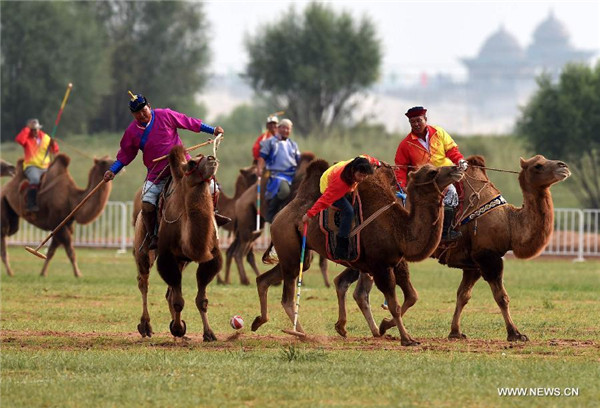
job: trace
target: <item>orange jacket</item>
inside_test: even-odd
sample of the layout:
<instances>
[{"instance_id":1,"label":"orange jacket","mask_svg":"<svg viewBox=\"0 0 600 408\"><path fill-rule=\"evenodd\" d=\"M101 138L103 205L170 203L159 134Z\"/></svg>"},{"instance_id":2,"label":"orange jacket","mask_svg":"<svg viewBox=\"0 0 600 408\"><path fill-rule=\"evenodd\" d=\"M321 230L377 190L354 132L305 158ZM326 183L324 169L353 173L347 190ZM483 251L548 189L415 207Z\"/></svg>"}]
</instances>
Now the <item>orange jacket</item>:
<instances>
[{"instance_id":1,"label":"orange jacket","mask_svg":"<svg viewBox=\"0 0 600 408\"><path fill-rule=\"evenodd\" d=\"M401 166L395 170L397 180L403 188L406 188L408 171L413 171L407 166L413 166L417 167L427 163L430 163L437 167L454 165L458 163L463 157L459 150L457 145L448 133L442 128L438 126L428 126L429 134L429 151L425 149L416 136L412 132L403 139L398 146L395 158L395 164Z\"/></svg>"},{"instance_id":2,"label":"orange jacket","mask_svg":"<svg viewBox=\"0 0 600 408\"><path fill-rule=\"evenodd\" d=\"M15 138L16 142L23 146L25 157L24 156L23 170L31 166L35 166L44 169L48 168L51 160L50 155L46 153L51 140L50 136L38 129L38 137L33 137L30 127L24 127ZM59 150L57 143L55 141L50 150L55 155Z\"/></svg>"},{"instance_id":3,"label":"orange jacket","mask_svg":"<svg viewBox=\"0 0 600 408\"><path fill-rule=\"evenodd\" d=\"M258 159L260 155L260 143L263 141L268 139L273 136L272 134L267 131L259 136L256 140L253 146L252 151L253 156L254 160L258 160Z\"/></svg>"},{"instance_id":4,"label":"orange jacket","mask_svg":"<svg viewBox=\"0 0 600 408\"><path fill-rule=\"evenodd\" d=\"M344 169L353 159L339 162L328 168L323 174L320 179L320 190L322 195L308 211L307 216L312 217L328 207L348 193L354 191L358 185L356 182L349 186L345 181L341 179L341 174ZM379 160L367 155L361 155L361 157L367 158L372 165L380 166Z\"/></svg>"}]
</instances>

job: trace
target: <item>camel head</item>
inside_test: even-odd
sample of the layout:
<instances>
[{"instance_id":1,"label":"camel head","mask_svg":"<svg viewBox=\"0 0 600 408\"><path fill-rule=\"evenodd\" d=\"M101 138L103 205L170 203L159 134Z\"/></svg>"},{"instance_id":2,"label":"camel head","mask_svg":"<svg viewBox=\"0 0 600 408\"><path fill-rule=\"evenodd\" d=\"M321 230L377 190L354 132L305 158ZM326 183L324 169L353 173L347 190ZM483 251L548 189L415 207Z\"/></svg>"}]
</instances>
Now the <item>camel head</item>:
<instances>
[{"instance_id":1,"label":"camel head","mask_svg":"<svg viewBox=\"0 0 600 408\"><path fill-rule=\"evenodd\" d=\"M213 156L206 156L199 154L188 161L184 166L185 170L184 176L187 186L195 186L207 182L216 174L218 167L218 160Z\"/></svg>"},{"instance_id":2,"label":"camel head","mask_svg":"<svg viewBox=\"0 0 600 408\"><path fill-rule=\"evenodd\" d=\"M436 193L441 197L444 189L451 184L460 181L464 175L463 171L456 166L450 166L436 167L430 164L426 164L415 171L409 172L409 179L407 187L408 196L417 197L432 193Z\"/></svg>"},{"instance_id":3,"label":"camel head","mask_svg":"<svg viewBox=\"0 0 600 408\"><path fill-rule=\"evenodd\" d=\"M564 180L572 174L564 162L555 160L549 160L541 155L537 155L527 160L520 157L520 164L522 169L519 175L519 182L523 190L526 191L532 188L547 188L556 183Z\"/></svg>"},{"instance_id":4,"label":"camel head","mask_svg":"<svg viewBox=\"0 0 600 408\"><path fill-rule=\"evenodd\" d=\"M111 166L114 162L109 156L105 155L105 156L98 158L94 158L94 165L92 169L92 171L94 171L98 172L103 175Z\"/></svg>"},{"instance_id":5,"label":"camel head","mask_svg":"<svg viewBox=\"0 0 600 408\"><path fill-rule=\"evenodd\" d=\"M0 177L9 176L14 176L15 172L15 166L3 160L0 160Z\"/></svg>"}]
</instances>

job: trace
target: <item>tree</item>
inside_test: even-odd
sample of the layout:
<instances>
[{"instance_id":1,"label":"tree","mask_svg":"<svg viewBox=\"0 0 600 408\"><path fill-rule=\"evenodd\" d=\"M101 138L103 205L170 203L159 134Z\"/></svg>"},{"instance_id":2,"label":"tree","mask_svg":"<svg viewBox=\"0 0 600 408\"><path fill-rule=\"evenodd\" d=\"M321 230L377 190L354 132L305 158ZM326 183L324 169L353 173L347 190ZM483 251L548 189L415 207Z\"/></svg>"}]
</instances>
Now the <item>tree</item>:
<instances>
[{"instance_id":1,"label":"tree","mask_svg":"<svg viewBox=\"0 0 600 408\"><path fill-rule=\"evenodd\" d=\"M351 98L374 83L378 77L381 63L380 41L376 38L375 27L366 17L356 24L349 13L336 14L331 7L320 3L311 3L306 8L302 16L298 15L293 7L276 23L264 26L254 37L247 38L245 44L250 60L246 69L246 75L255 91L268 93L275 101L274 106L280 106L286 110L286 115L293 119L295 128L306 134L317 129L324 131L348 118L353 106Z\"/></svg>"},{"instance_id":2,"label":"tree","mask_svg":"<svg viewBox=\"0 0 600 408\"><path fill-rule=\"evenodd\" d=\"M94 96L105 92L108 79L106 71L105 37L91 10L90 3L84 2L13 2L1 1L1 105L1 130L2 140L12 140L29 118L36 117L46 126L45 131L50 132L69 82L73 83L73 89L61 121L59 134L70 132L86 133L88 119L99 106L100 100Z\"/></svg>"},{"instance_id":3,"label":"tree","mask_svg":"<svg viewBox=\"0 0 600 408\"><path fill-rule=\"evenodd\" d=\"M97 14L104 23L110 39L111 65L110 69L112 82L109 94L105 97L103 107L95 122L95 129L121 130L132 120L127 108L127 91L144 94L153 106L157 105L183 111L190 115L198 116L200 108L195 101L195 95L207 81L207 68L210 62L207 35L207 27L202 2L161 1L134 2L122 0L113 0L96 3Z\"/></svg>"},{"instance_id":4,"label":"tree","mask_svg":"<svg viewBox=\"0 0 600 408\"><path fill-rule=\"evenodd\" d=\"M583 206L590 208L600 208L600 62L594 68L579 64L566 65L557 83L553 83L549 75L544 75L538 78L539 89L525 108L517 124L517 133L525 137L530 147L535 151L546 156L564 160L572 170L574 183L569 183L572 191Z\"/></svg>"}]
</instances>

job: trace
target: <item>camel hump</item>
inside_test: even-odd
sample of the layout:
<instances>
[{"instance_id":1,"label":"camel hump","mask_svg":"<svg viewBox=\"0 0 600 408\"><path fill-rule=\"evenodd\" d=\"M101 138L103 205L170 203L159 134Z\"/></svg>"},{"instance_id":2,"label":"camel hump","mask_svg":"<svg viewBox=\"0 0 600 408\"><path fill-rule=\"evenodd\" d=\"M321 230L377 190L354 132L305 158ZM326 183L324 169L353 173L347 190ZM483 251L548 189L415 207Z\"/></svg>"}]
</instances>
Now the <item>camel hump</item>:
<instances>
[{"instance_id":1,"label":"camel hump","mask_svg":"<svg viewBox=\"0 0 600 408\"><path fill-rule=\"evenodd\" d=\"M172 175L180 180L183 176L184 172L181 166L187 162L185 155L186 152L184 147L181 145L175 145L171 150L168 156L169 163Z\"/></svg>"},{"instance_id":2,"label":"camel hump","mask_svg":"<svg viewBox=\"0 0 600 408\"><path fill-rule=\"evenodd\" d=\"M467 161L469 165L473 165L483 167L485 167L485 160L483 156L479 155L472 155L467 158Z\"/></svg>"},{"instance_id":3,"label":"camel hump","mask_svg":"<svg viewBox=\"0 0 600 408\"><path fill-rule=\"evenodd\" d=\"M70 157L67 155L63 153L59 153L54 159L50 165L49 168L53 167L67 169L70 163Z\"/></svg>"},{"instance_id":4,"label":"camel hump","mask_svg":"<svg viewBox=\"0 0 600 408\"><path fill-rule=\"evenodd\" d=\"M328 162L322 159L315 159L317 160L312 161L307 168L306 173L306 177L307 179L315 176L316 175L321 176L329 167L329 166Z\"/></svg>"},{"instance_id":5,"label":"camel hump","mask_svg":"<svg viewBox=\"0 0 600 408\"><path fill-rule=\"evenodd\" d=\"M300 161L307 161L309 162L315 159L316 157L317 156L313 153L309 151L305 152L302 152L300 157Z\"/></svg>"}]
</instances>

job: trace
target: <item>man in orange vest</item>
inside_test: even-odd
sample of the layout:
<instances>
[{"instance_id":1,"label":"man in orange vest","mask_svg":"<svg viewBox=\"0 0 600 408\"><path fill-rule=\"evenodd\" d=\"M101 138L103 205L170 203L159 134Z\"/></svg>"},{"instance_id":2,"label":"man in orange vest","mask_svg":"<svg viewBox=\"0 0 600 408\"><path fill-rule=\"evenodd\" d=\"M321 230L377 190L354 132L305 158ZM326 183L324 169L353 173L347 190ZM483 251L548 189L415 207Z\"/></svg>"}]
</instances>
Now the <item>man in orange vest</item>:
<instances>
[{"instance_id":1,"label":"man in orange vest","mask_svg":"<svg viewBox=\"0 0 600 408\"><path fill-rule=\"evenodd\" d=\"M37 119L29 119L26 125L19 133L16 137L15 141L23 146L25 156L23 165L24 173L29 182L29 188L27 192L27 210L34 212L38 211L37 200L37 194L41 177L47 170L51 161L49 153L57 154L59 150L58 146L54 140L48 135L41 130L42 127Z\"/></svg>"},{"instance_id":2,"label":"man in orange vest","mask_svg":"<svg viewBox=\"0 0 600 408\"><path fill-rule=\"evenodd\" d=\"M261 142L270 138L276 134L278 127L278 123L279 123L277 115L272 115L267 118L266 126L267 130L256 139L253 146L252 151L254 163L257 163L260 156L260 147Z\"/></svg>"},{"instance_id":3,"label":"man in orange vest","mask_svg":"<svg viewBox=\"0 0 600 408\"><path fill-rule=\"evenodd\" d=\"M402 189L406 186L409 167L417 167L430 162L436 167L457 165L464 171L467 167L467 163L451 136L441 126L431 126L427 124L426 109L421 106L411 107L406 113L411 127L411 132L399 144L395 158L395 163L398 167L396 171L396 178ZM454 241L460 237L461 233L453 230L452 226L455 210L458 205L458 195L454 185L449 185L444 198L444 220L442 241Z\"/></svg>"}]
</instances>

